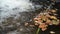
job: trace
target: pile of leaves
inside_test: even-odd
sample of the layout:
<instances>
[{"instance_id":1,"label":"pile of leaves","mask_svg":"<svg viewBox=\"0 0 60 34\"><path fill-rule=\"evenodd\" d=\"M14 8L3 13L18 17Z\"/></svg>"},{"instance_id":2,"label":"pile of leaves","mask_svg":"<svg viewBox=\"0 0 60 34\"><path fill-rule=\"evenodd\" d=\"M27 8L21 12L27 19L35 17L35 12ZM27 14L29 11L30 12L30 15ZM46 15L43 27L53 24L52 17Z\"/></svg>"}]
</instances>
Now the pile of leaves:
<instances>
[{"instance_id":1,"label":"pile of leaves","mask_svg":"<svg viewBox=\"0 0 60 34\"><path fill-rule=\"evenodd\" d=\"M48 28L45 28L49 25L58 25L59 23L59 19L56 18L58 17L54 16L58 14L54 14L50 15L51 12L54 13L57 11L55 10L50 10L52 11L48 11L48 13L40 13L35 19L34 17L35 25L39 25L39 28L42 28L43 31Z\"/></svg>"},{"instance_id":2,"label":"pile of leaves","mask_svg":"<svg viewBox=\"0 0 60 34\"><path fill-rule=\"evenodd\" d=\"M51 9L52 10L48 10L44 12L41 12L38 16L34 18L35 25L39 26L38 27L37 33L35 34L38 34L38 32L41 28L42 31L45 31L47 29L48 25L58 25L60 20L55 16L57 16L56 11L57 13L57 10Z\"/></svg>"}]
</instances>

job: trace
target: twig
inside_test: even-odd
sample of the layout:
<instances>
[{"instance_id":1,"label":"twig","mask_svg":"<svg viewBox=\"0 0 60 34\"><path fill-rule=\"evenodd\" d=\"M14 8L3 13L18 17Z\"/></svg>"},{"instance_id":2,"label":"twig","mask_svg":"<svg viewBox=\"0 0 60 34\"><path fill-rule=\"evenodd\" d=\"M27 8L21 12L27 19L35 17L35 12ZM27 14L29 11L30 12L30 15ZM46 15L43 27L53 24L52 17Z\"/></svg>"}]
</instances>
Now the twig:
<instances>
[{"instance_id":1,"label":"twig","mask_svg":"<svg viewBox=\"0 0 60 34\"><path fill-rule=\"evenodd\" d=\"M39 33L40 29L39 27L36 33L37 34Z\"/></svg>"}]
</instances>

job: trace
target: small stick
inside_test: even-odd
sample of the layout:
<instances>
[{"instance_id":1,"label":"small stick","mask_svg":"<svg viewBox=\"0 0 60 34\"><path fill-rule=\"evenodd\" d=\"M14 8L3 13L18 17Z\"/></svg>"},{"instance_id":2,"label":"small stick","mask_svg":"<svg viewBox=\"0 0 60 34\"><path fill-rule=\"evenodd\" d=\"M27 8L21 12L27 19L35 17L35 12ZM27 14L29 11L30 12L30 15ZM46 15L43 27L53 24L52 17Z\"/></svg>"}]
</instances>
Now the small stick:
<instances>
[{"instance_id":1,"label":"small stick","mask_svg":"<svg viewBox=\"0 0 60 34\"><path fill-rule=\"evenodd\" d=\"M39 27L36 33L37 34L39 33L40 29Z\"/></svg>"}]
</instances>

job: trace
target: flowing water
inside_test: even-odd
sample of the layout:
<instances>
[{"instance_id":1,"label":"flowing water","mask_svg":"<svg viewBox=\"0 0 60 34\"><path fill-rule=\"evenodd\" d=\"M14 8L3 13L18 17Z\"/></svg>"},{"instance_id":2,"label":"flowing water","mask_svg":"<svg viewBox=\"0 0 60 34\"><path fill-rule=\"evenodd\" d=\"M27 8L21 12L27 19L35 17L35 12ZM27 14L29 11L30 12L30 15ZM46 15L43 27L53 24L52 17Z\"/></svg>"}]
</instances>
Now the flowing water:
<instances>
[{"instance_id":1,"label":"flowing water","mask_svg":"<svg viewBox=\"0 0 60 34\"><path fill-rule=\"evenodd\" d=\"M39 4L41 2L38 0L0 0L0 34L35 34L37 28L35 28L35 26L33 27L29 26L34 24L33 19L35 16L36 18L36 15L40 13L41 10L39 9L43 6ZM27 26L25 26L25 24L27 21L29 25Z\"/></svg>"}]
</instances>

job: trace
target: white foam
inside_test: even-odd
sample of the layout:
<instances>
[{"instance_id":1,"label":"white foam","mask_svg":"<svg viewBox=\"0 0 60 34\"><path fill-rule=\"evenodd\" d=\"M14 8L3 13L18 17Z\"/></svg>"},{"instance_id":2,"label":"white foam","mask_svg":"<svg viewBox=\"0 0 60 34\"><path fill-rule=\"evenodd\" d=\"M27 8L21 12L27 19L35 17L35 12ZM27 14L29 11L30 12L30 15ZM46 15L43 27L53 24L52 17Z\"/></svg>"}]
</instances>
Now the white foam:
<instances>
[{"instance_id":1,"label":"white foam","mask_svg":"<svg viewBox=\"0 0 60 34\"><path fill-rule=\"evenodd\" d=\"M32 9L35 10L33 3L32 3L28 0L0 0L0 22L4 20L6 18L10 17L12 15L18 15L19 11L20 12L28 11ZM13 10L12 11L12 9L13 9Z\"/></svg>"}]
</instances>

